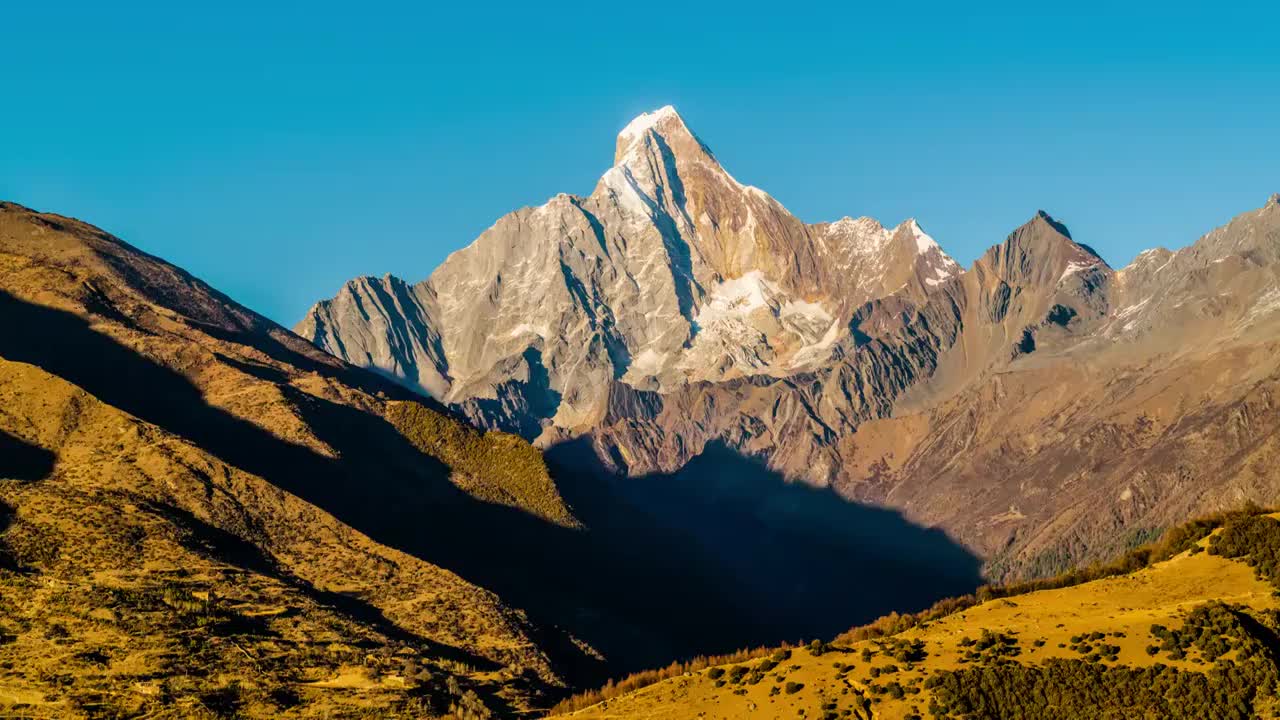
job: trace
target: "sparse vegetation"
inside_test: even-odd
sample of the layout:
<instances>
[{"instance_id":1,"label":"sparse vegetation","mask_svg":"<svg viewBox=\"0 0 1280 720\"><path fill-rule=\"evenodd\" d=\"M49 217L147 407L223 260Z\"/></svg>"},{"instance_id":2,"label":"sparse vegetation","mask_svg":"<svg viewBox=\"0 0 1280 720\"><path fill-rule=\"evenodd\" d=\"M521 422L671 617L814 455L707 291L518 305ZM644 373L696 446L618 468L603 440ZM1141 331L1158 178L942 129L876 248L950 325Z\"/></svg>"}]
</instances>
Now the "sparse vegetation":
<instances>
[{"instance_id":1,"label":"sparse vegetation","mask_svg":"<svg viewBox=\"0 0 1280 720\"><path fill-rule=\"evenodd\" d=\"M721 666L741 663L767 656L775 663L790 657L791 649L785 646L781 648L756 648L719 656L701 656L685 662L674 662L663 668L635 673L617 681L610 681L598 689L580 693L561 701L550 711L550 715L567 714L618 697L676 676L707 670L707 676L719 683L727 681L738 668L742 668L739 679L745 678L751 669L739 664L727 671Z\"/></svg>"},{"instance_id":2,"label":"sparse vegetation","mask_svg":"<svg viewBox=\"0 0 1280 720\"><path fill-rule=\"evenodd\" d=\"M1248 515L1231 518L1225 525L1221 533L1211 539L1209 553L1229 558L1243 558L1247 564L1254 568L1258 577L1270 583L1280 591L1280 522L1266 515Z\"/></svg>"},{"instance_id":3,"label":"sparse vegetation","mask_svg":"<svg viewBox=\"0 0 1280 720\"><path fill-rule=\"evenodd\" d=\"M975 640L965 637L960 640L959 644L964 650L959 659L961 663L977 662L982 663L999 663L1021 654L1017 638L1011 634L983 629L979 638Z\"/></svg>"},{"instance_id":4,"label":"sparse vegetation","mask_svg":"<svg viewBox=\"0 0 1280 720\"><path fill-rule=\"evenodd\" d=\"M1252 503L1239 510L1209 514L1170 529L1157 541L1132 550L1117 560L1065 572L1053 577L999 586L983 586L973 594L940 600L928 609L912 614L891 613L868 624L850 629L838 637L837 641L846 643L897 634L991 600L1013 597L1037 591L1070 587L1103 578L1124 575L1168 559L1189 549L1216 529L1233 522L1242 522L1269 512Z\"/></svg>"},{"instance_id":5,"label":"sparse vegetation","mask_svg":"<svg viewBox=\"0 0 1280 720\"><path fill-rule=\"evenodd\" d=\"M904 638L890 637L875 643L881 653L901 663L915 663L924 660L928 655L925 648L925 643L919 638L909 640Z\"/></svg>"},{"instance_id":6,"label":"sparse vegetation","mask_svg":"<svg viewBox=\"0 0 1280 720\"><path fill-rule=\"evenodd\" d=\"M1125 720L1137 716L1195 720L1213 717L1228 720L1253 720L1259 696L1272 694L1277 680L1275 664L1257 659L1238 663L1224 663L1207 673L1186 671L1160 664L1142 668L1110 667L1081 660L1052 659L1043 665L1000 664L995 666L937 673L925 683L934 698L929 710L935 718L1005 718L1011 720L1030 720L1048 717L1087 720Z\"/></svg>"},{"instance_id":7,"label":"sparse vegetation","mask_svg":"<svg viewBox=\"0 0 1280 720\"><path fill-rule=\"evenodd\" d=\"M1188 652L1195 650L1205 661L1214 661L1234 650L1237 660L1247 660L1264 651L1265 647L1260 639L1250 631L1259 625L1244 609L1215 601L1199 606L1189 613L1180 629L1169 629L1159 624L1152 625L1150 634L1161 642L1152 655L1165 651L1172 660L1182 660Z\"/></svg>"},{"instance_id":8,"label":"sparse vegetation","mask_svg":"<svg viewBox=\"0 0 1280 720\"><path fill-rule=\"evenodd\" d=\"M1098 631L1072 637L1072 649L1090 656L1082 660L1052 659L1040 666L986 660L981 668L938 672L925 683L935 696L929 710L935 718L1001 717L1015 720L1047 717L1121 719L1141 713L1148 717L1247 720L1254 717L1260 697L1274 698L1280 670L1266 649L1278 642L1275 631L1243 609L1213 601L1196 607L1177 630L1154 624L1150 632L1163 643L1146 647L1146 655L1153 656L1165 651L1171 660L1184 660L1192 649L1200 654L1196 661L1214 663L1207 672L1186 671L1158 662L1148 667L1109 667L1097 663L1104 658L1114 663L1120 647L1102 642L1108 635ZM1225 656L1234 651L1234 658L1228 661ZM1274 610L1267 621L1274 622ZM1260 537L1252 533L1240 537Z\"/></svg>"}]
</instances>

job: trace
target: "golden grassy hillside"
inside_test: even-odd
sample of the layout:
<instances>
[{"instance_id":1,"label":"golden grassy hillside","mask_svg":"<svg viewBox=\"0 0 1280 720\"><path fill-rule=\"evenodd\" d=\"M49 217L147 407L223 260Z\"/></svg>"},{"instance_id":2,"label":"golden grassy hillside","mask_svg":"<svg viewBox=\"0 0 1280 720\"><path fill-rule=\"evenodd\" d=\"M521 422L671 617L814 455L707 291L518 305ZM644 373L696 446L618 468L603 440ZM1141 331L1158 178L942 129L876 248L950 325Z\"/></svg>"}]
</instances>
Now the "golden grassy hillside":
<instances>
[{"instance_id":1,"label":"golden grassy hillside","mask_svg":"<svg viewBox=\"0 0 1280 720\"><path fill-rule=\"evenodd\" d=\"M527 637L526 621L491 594L444 570L375 543L325 513L157 428L101 403L74 386L27 365L0 361L0 422L37 431L11 443L40 441L60 450L43 477L0 479L0 503L5 504L0 600L0 705L12 704L35 717L106 717L151 712L174 717L362 715L367 708L414 718L427 708L447 709L449 697L419 680L460 678L464 686L495 697L489 703L501 708L502 685L527 667L550 675L550 668Z\"/></svg>"},{"instance_id":2,"label":"golden grassy hillside","mask_svg":"<svg viewBox=\"0 0 1280 720\"><path fill-rule=\"evenodd\" d=\"M1134 571L1072 586L992 599L892 635L781 650L753 659L695 669L569 714L580 719L629 718L847 718L901 720L912 718L1272 718L1280 716L1277 688L1280 641L1280 523L1274 517L1243 514L1171 558Z\"/></svg>"},{"instance_id":3,"label":"golden grassy hillside","mask_svg":"<svg viewBox=\"0 0 1280 720\"><path fill-rule=\"evenodd\" d=\"M0 203L0 628L0 714L42 718L188 717L479 717L519 715L563 688L562 663L592 658L593 651L558 630L543 628L487 587L488 578L504 576L506 559L471 540L508 524L566 531L577 523L555 490L537 452L517 439L477 434L443 413L419 407L395 386L340 362L169 264L78 221ZM403 435L387 417L418 421Z\"/></svg>"}]
</instances>

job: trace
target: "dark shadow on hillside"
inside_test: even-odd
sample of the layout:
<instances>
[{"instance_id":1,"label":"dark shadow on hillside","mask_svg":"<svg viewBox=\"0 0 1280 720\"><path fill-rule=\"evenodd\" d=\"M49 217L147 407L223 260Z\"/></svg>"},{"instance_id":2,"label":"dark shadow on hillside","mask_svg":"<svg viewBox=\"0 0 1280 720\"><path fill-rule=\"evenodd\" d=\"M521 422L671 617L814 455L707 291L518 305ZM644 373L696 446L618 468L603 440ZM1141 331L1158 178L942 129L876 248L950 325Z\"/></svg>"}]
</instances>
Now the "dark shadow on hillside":
<instances>
[{"instance_id":1,"label":"dark shadow on hillside","mask_svg":"<svg viewBox=\"0 0 1280 720\"><path fill-rule=\"evenodd\" d=\"M138 497L138 506L155 515L161 517L184 532L179 538L184 547L204 557L277 579L318 604L330 608L380 632L392 640L419 645L435 656L469 664L483 671L493 672L501 668L496 663L455 647L418 637L389 621L380 610L359 598L341 593L319 589L281 568L256 545L222 529L204 522L188 511L170 504L157 503Z\"/></svg>"},{"instance_id":2,"label":"dark shadow on hillside","mask_svg":"<svg viewBox=\"0 0 1280 720\"><path fill-rule=\"evenodd\" d=\"M12 517L14 513L14 508L2 500L0 500L0 569L14 571L21 570L20 565L12 554L4 541L3 534L9 527L12 523Z\"/></svg>"},{"instance_id":3,"label":"dark shadow on hillside","mask_svg":"<svg viewBox=\"0 0 1280 720\"><path fill-rule=\"evenodd\" d=\"M312 372L322 377L336 379L349 386L370 394L398 400L414 400L443 413L454 414L447 407L425 394L404 379L378 372L370 372L335 360L331 363L322 362L290 346L294 344L306 345L307 341L261 317L261 323L267 326L234 331L202 323L188 322L201 332L218 339L233 343L250 345L277 361L306 372ZM274 372L265 366L242 362L220 355L220 359L236 365L250 374ZM316 348L316 353L324 353Z\"/></svg>"},{"instance_id":4,"label":"dark shadow on hillside","mask_svg":"<svg viewBox=\"0 0 1280 720\"><path fill-rule=\"evenodd\" d=\"M278 386L316 435L339 454L335 459L288 442L207 402L187 378L96 331L75 314L24 302L0 291L0 317L5 317L7 333L0 334L0 357L33 364L80 387L109 404L179 436L229 464L256 475L326 511L376 541L455 572L466 579L497 593L507 604L527 611L533 624L528 630L568 679L586 685L599 683L611 672L638 669L700 650L711 637L716 646L733 646L732 625L698 613L686 613L687 597L707 598L713 589L695 577L680 577L666 569L663 551L633 567L617 560L609 547L590 532L559 527L519 510L474 500L451 483L447 466L417 450L384 418L296 391L285 385ZM578 636L610 656L607 668L575 646L569 636ZM280 380L270 368L235 362L230 364L265 380Z\"/></svg>"},{"instance_id":5,"label":"dark shadow on hillside","mask_svg":"<svg viewBox=\"0 0 1280 720\"><path fill-rule=\"evenodd\" d=\"M541 349L529 346L518 358L509 358L507 370L514 374L520 365L524 366L526 380L508 380L498 388L494 399L478 398L468 400L457 406L467 422L475 426L496 428L519 436L530 441L541 434L545 422L555 415L561 402L561 394L551 387L549 373L544 364Z\"/></svg>"},{"instance_id":6,"label":"dark shadow on hillside","mask_svg":"<svg viewBox=\"0 0 1280 720\"><path fill-rule=\"evenodd\" d=\"M637 534L661 548L666 562L715 591L702 599L681 593L691 612L706 613L700 622L718 620L734 642L718 645L706 637L703 651L717 652L753 645L829 637L892 611L904 612L922 609L941 598L971 592L981 583L979 559L939 531L913 525L896 512L848 502L831 491L790 482L761 463L715 443L675 474L622 479L597 468L595 481L584 487L570 481L581 474L559 472L561 489L583 521L601 535L617 534L612 544L620 553L634 548ZM559 468L599 465L588 444L580 442L554 448L548 454Z\"/></svg>"},{"instance_id":7,"label":"dark shadow on hillside","mask_svg":"<svg viewBox=\"0 0 1280 720\"><path fill-rule=\"evenodd\" d=\"M587 686L613 675L700 653L726 651L748 645L831 635L887 611L916 609L943 595L971 590L978 582L977 561L938 533L914 527L895 513L852 505L829 493L787 483L760 465L724 448L714 448L676 475L621 479L602 472L587 442L566 443L546 454L562 492L588 530L565 529L518 510L477 501L453 486L447 466L420 452L383 418L279 386L314 432L339 454L334 459L282 440L256 426L210 405L186 378L95 331L76 315L23 302L0 292L0 313L7 325L0 337L0 356L38 366L77 385L110 404L180 436L216 456L320 507L374 540L450 570L498 594L508 604L529 612L534 638L572 682ZM607 667L592 660L569 641L572 634L606 654ZM272 379L271 368L238 365L264 379ZM221 550L235 555L238 546L220 541Z\"/></svg>"},{"instance_id":8,"label":"dark shadow on hillside","mask_svg":"<svg viewBox=\"0 0 1280 720\"><path fill-rule=\"evenodd\" d=\"M178 310L182 321L200 332L225 341L249 344L275 360L324 377L333 378L372 394L383 394L400 399L413 398L413 390L382 376L364 372L330 357L284 327L240 305L226 295L186 271L98 229L92 228L97 241L108 244L109 250L98 252L97 256L123 278L127 286L140 289L163 306ZM106 296L90 288L89 309L145 333L150 331L119 311ZM34 214L31 219L58 232L77 232L68 227L64 219L46 214ZM180 280L175 284L156 284L150 274L156 266L166 269ZM140 258L149 262L139 264L130 262L130 258ZM206 293L213 303L199 302Z\"/></svg>"},{"instance_id":9,"label":"dark shadow on hillside","mask_svg":"<svg viewBox=\"0 0 1280 720\"><path fill-rule=\"evenodd\" d=\"M27 482L42 480L51 474L56 460L55 453L29 443L0 429L0 480ZM0 537L0 568L16 571L23 571L20 563L16 560ZM10 527L15 509L0 498L0 536Z\"/></svg>"},{"instance_id":10,"label":"dark shadow on hillside","mask_svg":"<svg viewBox=\"0 0 1280 720\"><path fill-rule=\"evenodd\" d=\"M43 479L51 473L56 457L53 452L31 444L0 430L0 479L11 479L25 481L31 481Z\"/></svg>"}]
</instances>

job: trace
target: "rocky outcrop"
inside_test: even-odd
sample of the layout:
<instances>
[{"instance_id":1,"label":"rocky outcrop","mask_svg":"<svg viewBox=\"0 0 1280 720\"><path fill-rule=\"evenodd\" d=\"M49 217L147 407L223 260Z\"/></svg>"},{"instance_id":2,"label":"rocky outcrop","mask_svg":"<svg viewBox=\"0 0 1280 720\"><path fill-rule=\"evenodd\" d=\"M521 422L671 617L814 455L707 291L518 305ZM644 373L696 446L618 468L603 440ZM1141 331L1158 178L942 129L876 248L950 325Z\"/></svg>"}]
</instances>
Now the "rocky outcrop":
<instances>
[{"instance_id":1,"label":"rocky outcrop","mask_svg":"<svg viewBox=\"0 0 1280 720\"><path fill-rule=\"evenodd\" d=\"M1041 213L965 271L916 302L900 294L866 303L850 321L850 338L838 345L828 366L787 378L687 386L645 403L619 404L594 433L599 452L633 475L681 466L716 438L761 458L792 479L832 487L851 500L897 508L921 524L944 527L988 560L989 575L1019 577L1059 571L1075 563L1105 557L1193 514L1253 500L1272 504L1280 494L1280 476L1273 470L1280 420L1274 411L1280 368L1280 271L1273 259L1280 242L1280 209L1274 204L1244 214L1181 251L1149 251L1116 271Z\"/></svg>"}]
</instances>

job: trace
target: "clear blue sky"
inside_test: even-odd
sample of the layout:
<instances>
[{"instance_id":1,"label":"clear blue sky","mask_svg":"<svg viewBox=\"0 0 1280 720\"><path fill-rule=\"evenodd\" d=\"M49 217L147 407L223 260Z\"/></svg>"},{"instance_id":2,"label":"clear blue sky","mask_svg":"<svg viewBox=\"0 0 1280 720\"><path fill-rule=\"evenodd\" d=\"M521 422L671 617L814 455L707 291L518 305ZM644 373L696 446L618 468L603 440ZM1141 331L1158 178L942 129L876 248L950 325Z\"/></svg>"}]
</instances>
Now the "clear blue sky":
<instances>
[{"instance_id":1,"label":"clear blue sky","mask_svg":"<svg viewBox=\"0 0 1280 720\"><path fill-rule=\"evenodd\" d=\"M415 281L509 210L564 192L587 193L612 159L614 135L634 114L671 102L739 180L765 188L807 222L866 214L892 224L912 215L965 265L1042 207L1118 266L1149 245L1179 246L1280 190L1280 54L1274 5L1259 3L1143 4L1062 2L1047 10L1015 5L880 3L831 9L799 3L346 3L8 3L0 17L0 198L80 217L187 268L239 300L287 325L354 275L391 272Z\"/></svg>"}]
</instances>

